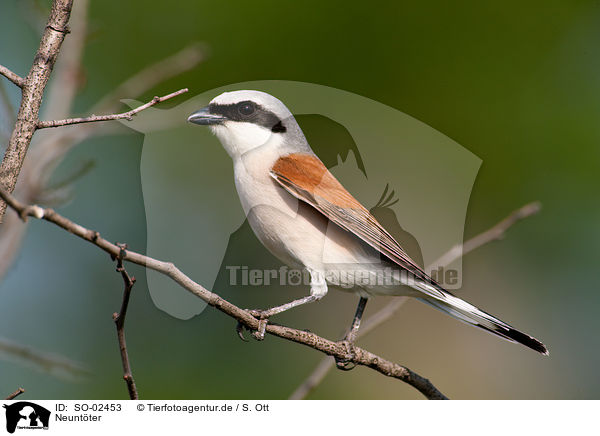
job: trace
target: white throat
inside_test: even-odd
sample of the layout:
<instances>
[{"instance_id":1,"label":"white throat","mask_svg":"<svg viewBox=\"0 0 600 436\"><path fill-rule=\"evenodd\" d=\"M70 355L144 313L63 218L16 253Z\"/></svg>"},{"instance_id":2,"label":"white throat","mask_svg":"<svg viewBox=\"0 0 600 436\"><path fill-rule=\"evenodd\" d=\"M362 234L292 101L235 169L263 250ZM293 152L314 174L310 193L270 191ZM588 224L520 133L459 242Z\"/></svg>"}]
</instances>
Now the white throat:
<instances>
[{"instance_id":1,"label":"white throat","mask_svg":"<svg viewBox=\"0 0 600 436\"><path fill-rule=\"evenodd\" d=\"M232 159L238 158L248 152L264 145L273 143L276 140L278 144L281 140L281 135L273 132L267 128L251 123L231 121L227 121L221 125L216 125L210 127Z\"/></svg>"}]
</instances>

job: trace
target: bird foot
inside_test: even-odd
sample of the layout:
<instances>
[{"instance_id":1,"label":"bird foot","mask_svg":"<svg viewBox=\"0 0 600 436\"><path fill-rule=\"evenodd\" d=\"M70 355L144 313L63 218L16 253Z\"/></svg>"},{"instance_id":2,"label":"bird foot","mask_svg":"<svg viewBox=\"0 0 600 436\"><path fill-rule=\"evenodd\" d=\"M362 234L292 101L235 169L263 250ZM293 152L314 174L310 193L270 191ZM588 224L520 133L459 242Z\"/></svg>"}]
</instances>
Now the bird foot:
<instances>
[{"instance_id":1,"label":"bird foot","mask_svg":"<svg viewBox=\"0 0 600 436\"><path fill-rule=\"evenodd\" d=\"M266 327L268 323L268 318L269 314L265 311L260 310L256 309L246 309L247 312L254 317L259 321L258 329L251 332L251 336L255 339L259 341L264 340L265 335ZM247 340L244 336L244 329L252 330L240 322L237 323L236 330L238 335L243 341L247 342Z\"/></svg>"},{"instance_id":2,"label":"bird foot","mask_svg":"<svg viewBox=\"0 0 600 436\"><path fill-rule=\"evenodd\" d=\"M337 343L343 345L346 349L346 356L343 358L335 357L336 368L340 370L347 371L352 370L357 365L351 361L355 358L354 345L353 341L345 339Z\"/></svg>"}]
</instances>

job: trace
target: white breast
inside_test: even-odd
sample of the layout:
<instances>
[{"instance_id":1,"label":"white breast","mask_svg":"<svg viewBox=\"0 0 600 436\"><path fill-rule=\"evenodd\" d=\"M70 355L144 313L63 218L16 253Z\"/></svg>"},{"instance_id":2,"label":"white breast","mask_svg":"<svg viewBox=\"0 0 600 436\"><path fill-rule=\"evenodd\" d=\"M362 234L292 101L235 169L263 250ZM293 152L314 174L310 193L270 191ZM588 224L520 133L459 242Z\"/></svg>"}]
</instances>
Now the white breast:
<instances>
[{"instance_id":1,"label":"white breast","mask_svg":"<svg viewBox=\"0 0 600 436\"><path fill-rule=\"evenodd\" d=\"M250 225L258 238L268 250L283 262L295 268L307 268L318 271L327 277L340 277L339 271L371 269L372 263L378 260L377 256L354 236L331 223L320 213L311 206L299 201L278 185L269 173L273 165L280 156L278 148L265 145L234 160L235 182L240 199ZM344 287L345 283L334 283L328 280L332 285Z\"/></svg>"}]
</instances>

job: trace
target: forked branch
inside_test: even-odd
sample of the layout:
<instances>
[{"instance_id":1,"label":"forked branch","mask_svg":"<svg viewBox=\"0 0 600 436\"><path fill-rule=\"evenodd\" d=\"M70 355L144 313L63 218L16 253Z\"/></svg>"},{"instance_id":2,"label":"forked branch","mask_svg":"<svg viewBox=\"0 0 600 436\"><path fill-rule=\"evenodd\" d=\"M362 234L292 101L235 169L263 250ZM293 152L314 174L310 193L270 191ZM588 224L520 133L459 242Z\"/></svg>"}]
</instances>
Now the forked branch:
<instances>
[{"instance_id":1,"label":"forked branch","mask_svg":"<svg viewBox=\"0 0 600 436\"><path fill-rule=\"evenodd\" d=\"M121 274L124 284L124 288L122 304L119 312L113 314L113 320L115 323L117 334L123 369L123 378L127 385L130 399L135 400L139 399L139 396L132 372L126 343L124 329L124 325L131 292L136 280L135 277L130 277L123 265L123 259L125 255L127 246L124 244L117 244L120 249L119 255L116 256L117 266L116 271Z\"/></svg>"}]
</instances>

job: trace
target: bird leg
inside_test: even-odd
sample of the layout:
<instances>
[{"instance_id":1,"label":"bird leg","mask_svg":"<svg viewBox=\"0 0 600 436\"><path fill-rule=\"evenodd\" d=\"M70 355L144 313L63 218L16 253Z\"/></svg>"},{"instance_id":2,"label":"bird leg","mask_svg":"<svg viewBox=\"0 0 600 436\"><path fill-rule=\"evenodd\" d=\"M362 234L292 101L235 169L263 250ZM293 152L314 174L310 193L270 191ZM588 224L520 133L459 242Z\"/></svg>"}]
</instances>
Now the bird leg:
<instances>
[{"instance_id":1,"label":"bird leg","mask_svg":"<svg viewBox=\"0 0 600 436\"><path fill-rule=\"evenodd\" d=\"M250 314L259 320L259 325L257 331L252 335L258 340L263 340L264 338L266 327L268 320L271 316L281 313L295 307L320 300L323 296L319 295L310 295L282 305L262 310L258 309L252 310L247 310Z\"/></svg>"},{"instance_id":2,"label":"bird leg","mask_svg":"<svg viewBox=\"0 0 600 436\"><path fill-rule=\"evenodd\" d=\"M282 305L263 310L247 310L250 314L259 320L258 330L252 334L257 340L263 340L268 320L271 316L281 313L295 307L320 300L322 298L327 294L328 288L324 277L322 273L312 269L308 268L307 269L311 277L310 287L311 285L311 291L310 295L301 298ZM239 336L244 340L239 324L237 330Z\"/></svg>"},{"instance_id":3,"label":"bird leg","mask_svg":"<svg viewBox=\"0 0 600 436\"><path fill-rule=\"evenodd\" d=\"M355 365L350 365L351 361L354 356L354 352L353 349L364 311L368 299L361 296L359 301L350 329L341 342L345 345L348 353L348 357L341 359L336 357L335 359L337 368L343 370L349 370L353 369Z\"/></svg>"}]
</instances>

